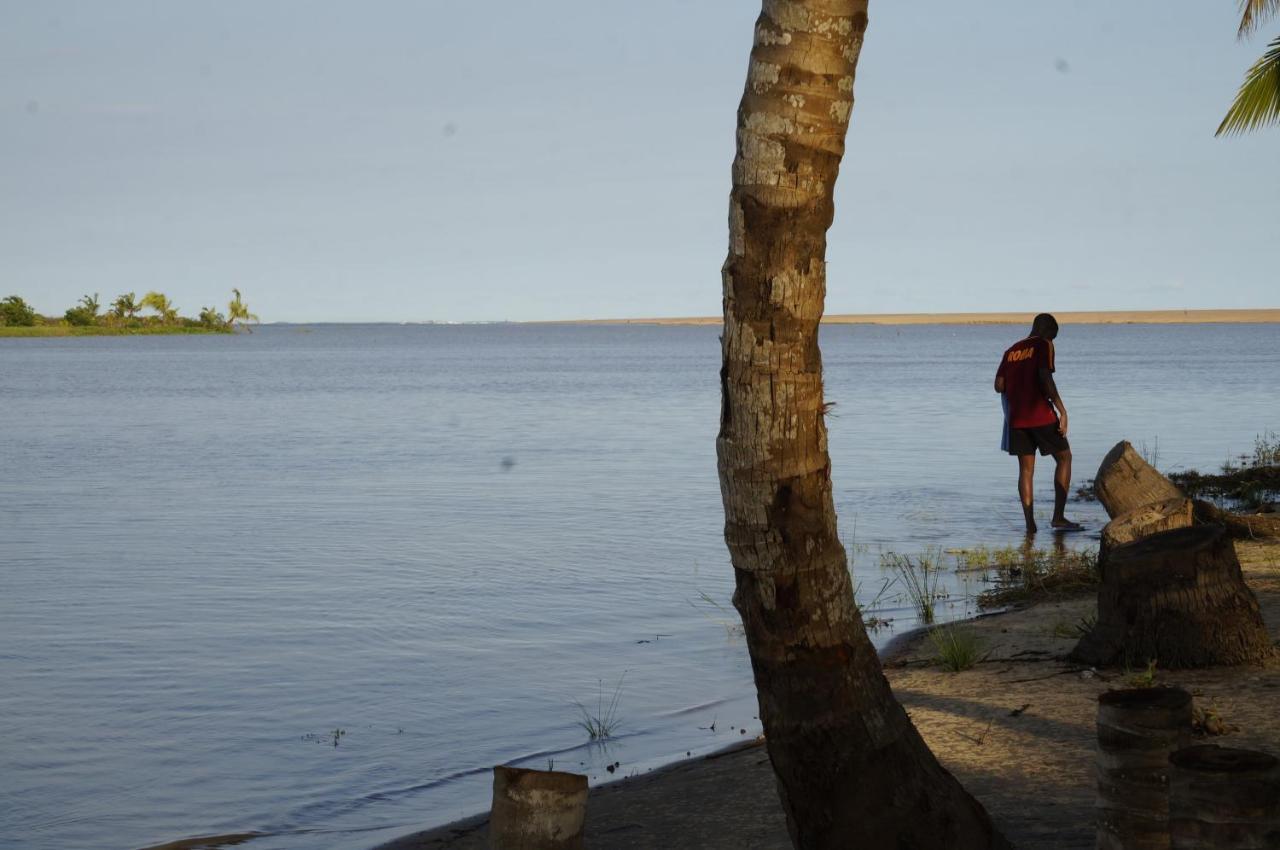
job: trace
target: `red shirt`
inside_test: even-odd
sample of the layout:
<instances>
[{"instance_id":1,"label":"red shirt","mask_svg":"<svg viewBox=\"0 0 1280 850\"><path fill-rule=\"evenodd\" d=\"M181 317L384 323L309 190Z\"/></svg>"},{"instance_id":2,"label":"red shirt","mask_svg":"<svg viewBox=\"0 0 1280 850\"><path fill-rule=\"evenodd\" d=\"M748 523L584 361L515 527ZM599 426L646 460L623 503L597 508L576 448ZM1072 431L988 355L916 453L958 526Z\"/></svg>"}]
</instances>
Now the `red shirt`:
<instances>
[{"instance_id":1,"label":"red shirt","mask_svg":"<svg viewBox=\"0 0 1280 850\"><path fill-rule=\"evenodd\" d=\"M1050 372L1054 372L1054 353L1052 343L1043 337L1030 336L1011 346L1004 354L997 372L997 377L1004 377L1004 394L1008 403L1009 425L1013 428L1033 428L1056 424L1058 420L1053 407L1045 395L1040 383L1039 370L1044 367Z\"/></svg>"}]
</instances>

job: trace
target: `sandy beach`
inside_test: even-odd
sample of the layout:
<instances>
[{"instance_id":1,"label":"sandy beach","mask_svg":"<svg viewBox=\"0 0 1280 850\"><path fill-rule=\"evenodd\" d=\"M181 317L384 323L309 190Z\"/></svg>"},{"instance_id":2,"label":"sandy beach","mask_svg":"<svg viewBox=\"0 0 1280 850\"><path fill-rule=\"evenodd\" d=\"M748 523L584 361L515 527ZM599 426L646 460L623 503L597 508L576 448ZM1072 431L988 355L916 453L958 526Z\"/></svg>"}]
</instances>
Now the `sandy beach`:
<instances>
[{"instance_id":1,"label":"sandy beach","mask_svg":"<svg viewBox=\"0 0 1280 850\"><path fill-rule=\"evenodd\" d=\"M1128 686L1125 672L1094 672L1063 660L1076 641L1069 628L1095 610L1095 598L1091 595L1039 604L969 621L987 644L988 658L969 671L949 674L936 665L923 631L903 637L886 652L885 669L894 690L937 757L983 803L1002 832L1018 847L1086 850L1093 847L1095 713L1097 695L1109 689ZM763 741L592 789L589 801L585 839L588 847L666 850L673 848L790 848ZM1194 695L1196 707L1213 708L1229 727L1228 734L1209 739L1222 745L1280 752L1280 717L1273 708L1280 691L1280 659L1263 666L1156 673L1156 684L1182 686ZM1259 600L1272 638L1280 638L1280 543L1236 543L1245 576ZM391 841L379 850L479 850L487 846L485 815Z\"/></svg>"},{"instance_id":2,"label":"sandy beach","mask_svg":"<svg viewBox=\"0 0 1280 850\"><path fill-rule=\"evenodd\" d=\"M1075 311L1053 312L1060 324L1184 324L1207 323L1280 323L1280 308L1260 309L1210 309L1131 311ZM1035 312L973 312L964 313L827 314L822 321L826 324L864 324L897 325L936 324L949 325L1002 324L1030 324ZM719 325L721 317L682 317L675 318L596 319L561 322L555 324L593 324L612 325L635 324L662 325Z\"/></svg>"}]
</instances>

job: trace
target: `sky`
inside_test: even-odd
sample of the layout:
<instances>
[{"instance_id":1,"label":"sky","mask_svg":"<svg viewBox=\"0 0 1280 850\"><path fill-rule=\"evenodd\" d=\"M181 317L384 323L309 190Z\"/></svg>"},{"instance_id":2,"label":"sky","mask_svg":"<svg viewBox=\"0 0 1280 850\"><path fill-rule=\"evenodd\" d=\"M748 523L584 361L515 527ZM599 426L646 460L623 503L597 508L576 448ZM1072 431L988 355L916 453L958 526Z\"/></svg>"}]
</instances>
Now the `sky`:
<instances>
[{"instance_id":1,"label":"sky","mask_svg":"<svg viewBox=\"0 0 1280 850\"><path fill-rule=\"evenodd\" d=\"M561 0L467 3L420 0L339 3L292 0L0 0L0 295L20 294L46 314L59 314L84 294L161 290L186 314L226 302L235 286L264 321L475 321L718 315L735 119L759 4L750 0ZM1280 265L1279 128L1224 140L1212 136L1245 71L1280 28L1277 20L1244 45L1235 41L1236 3L1225 0L889 3L872 0L829 246L828 313L1276 307Z\"/></svg>"}]
</instances>

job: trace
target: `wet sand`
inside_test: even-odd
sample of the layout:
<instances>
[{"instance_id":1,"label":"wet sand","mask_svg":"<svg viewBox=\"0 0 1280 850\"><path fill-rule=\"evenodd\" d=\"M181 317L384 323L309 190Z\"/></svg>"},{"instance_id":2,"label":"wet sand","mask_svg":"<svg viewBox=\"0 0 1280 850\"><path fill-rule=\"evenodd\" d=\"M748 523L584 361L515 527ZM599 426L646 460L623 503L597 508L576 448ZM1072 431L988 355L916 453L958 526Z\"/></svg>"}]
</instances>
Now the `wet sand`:
<instances>
[{"instance_id":1,"label":"wet sand","mask_svg":"<svg viewBox=\"0 0 1280 850\"><path fill-rule=\"evenodd\" d=\"M1076 640L1062 635L1096 608L1093 595L978 618L968 623L986 642L989 656L973 670L949 674L934 664L923 632L906 636L886 651L886 676L934 753L985 806L1000 829L1019 847L1091 850L1094 845L1094 723L1098 693L1126 685L1126 674L1109 671L1098 674L1062 660ZM762 741L592 789L588 804L586 845L593 848L742 850L791 847ZM1193 693L1197 707L1213 707L1234 730L1210 742L1280 753L1280 714L1274 710L1280 691L1280 659L1265 666L1156 673L1156 684L1182 686ZM1280 639L1280 544L1237 543L1247 580L1257 595L1272 636ZM391 841L379 850L481 850L487 846L486 815Z\"/></svg>"},{"instance_id":2,"label":"wet sand","mask_svg":"<svg viewBox=\"0 0 1280 850\"><path fill-rule=\"evenodd\" d=\"M1242 309L1159 310L1147 311L1073 311L1053 312L1060 324L1183 324L1206 323L1280 323L1280 308ZM987 324L1030 324L1036 314L1032 312L974 312L964 313L829 314L823 317L824 324L870 324L893 325L933 324L960 325ZM559 322L554 324L582 324L719 325L723 319L717 317L602 319Z\"/></svg>"}]
</instances>

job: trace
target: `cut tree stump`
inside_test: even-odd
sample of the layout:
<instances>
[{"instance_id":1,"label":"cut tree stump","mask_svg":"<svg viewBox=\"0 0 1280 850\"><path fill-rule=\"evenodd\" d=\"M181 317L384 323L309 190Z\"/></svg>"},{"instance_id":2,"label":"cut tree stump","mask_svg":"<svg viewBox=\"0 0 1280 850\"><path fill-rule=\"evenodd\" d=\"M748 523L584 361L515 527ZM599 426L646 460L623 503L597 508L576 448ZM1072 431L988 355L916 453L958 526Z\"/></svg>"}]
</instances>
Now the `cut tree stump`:
<instances>
[{"instance_id":1,"label":"cut tree stump","mask_svg":"<svg viewBox=\"0 0 1280 850\"><path fill-rule=\"evenodd\" d=\"M1166 669L1261 663L1272 654L1272 643L1264 625L1256 598L1245 583L1233 544L1219 525L1169 530L1109 551L1099 588L1097 624L1073 649L1072 659L1095 666L1123 665L1141 667L1152 661Z\"/></svg>"},{"instance_id":2,"label":"cut tree stump","mask_svg":"<svg viewBox=\"0 0 1280 850\"><path fill-rule=\"evenodd\" d=\"M1267 753L1207 745L1201 745L1180 750L1171 756L1169 823L1172 850L1200 850L1207 847L1216 850L1255 850L1259 848L1280 848L1280 761Z\"/></svg>"},{"instance_id":3,"label":"cut tree stump","mask_svg":"<svg viewBox=\"0 0 1280 850\"><path fill-rule=\"evenodd\" d=\"M489 829L491 850L581 850L583 846L583 829L588 791L587 776L567 772L545 771L496 766L494 770L493 797Z\"/></svg>"},{"instance_id":4,"label":"cut tree stump","mask_svg":"<svg viewBox=\"0 0 1280 850\"><path fill-rule=\"evenodd\" d=\"M1110 691L1099 695L1097 717L1097 850L1166 850L1170 847L1168 778L1170 754L1189 744L1192 730L1192 697L1187 691L1175 688L1146 688Z\"/></svg>"},{"instance_id":5,"label":"cut tree stump","mask_svg":"<svg viewBox=\"0 0 1280 850\"><path fill-rule=\"evenodd\" d=\"M1119 546L1135 542L1160 532L1192 526L1194 519L1192 501L1184 497L1176 497L1129 510L1111 520L1102 530L1099 558L1104 559L1109 551Z\"/></svg>"},{"instance_id":6,"label":"cut tree stump","mask_svg":"<svg viewBox=\"0 0 1280 850\"><path fill-rule=\"evenodd\" d=\"M1196 499L1193 504L1196 521L1207 524L1212 523L1223 525L1231 538L1241 539L1280 538L1280 516L1255 514L1249 515L1232 513L1221 509L1209 502Z\"/></svg>"},{"instance_id":7,"label":"cut tree stump","mask_svg":"<svg viewBox=\"0 0 1280 850\"><path fill-rule=\"evenodd\" d=\"M1121 441L1109 451L1101 463L1094 480L1094 492L1110 517L1114 518L1138 508L1166 500L1185 497L1180 489L1148 463L1133 447L1128 441Z\"/></svg>"}]
</instances>

